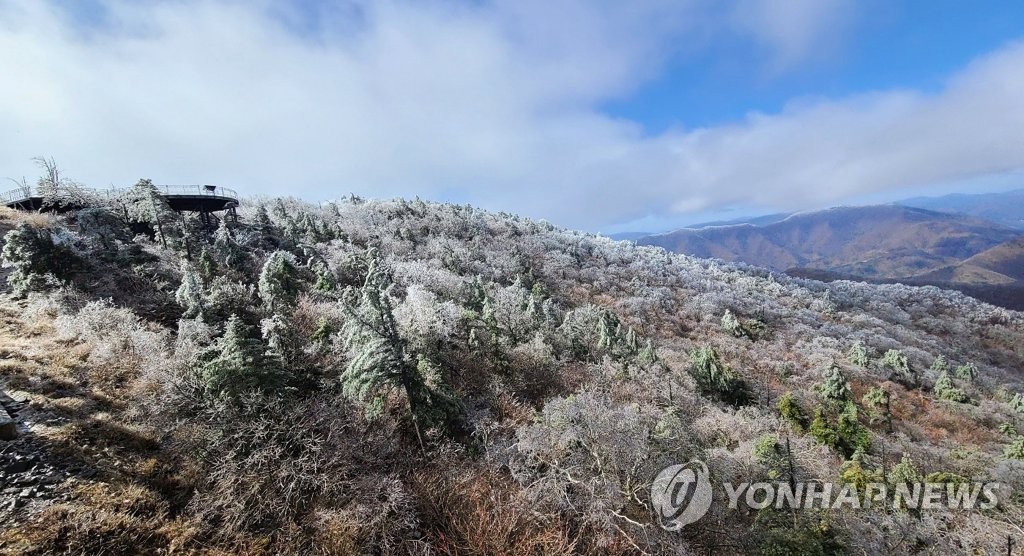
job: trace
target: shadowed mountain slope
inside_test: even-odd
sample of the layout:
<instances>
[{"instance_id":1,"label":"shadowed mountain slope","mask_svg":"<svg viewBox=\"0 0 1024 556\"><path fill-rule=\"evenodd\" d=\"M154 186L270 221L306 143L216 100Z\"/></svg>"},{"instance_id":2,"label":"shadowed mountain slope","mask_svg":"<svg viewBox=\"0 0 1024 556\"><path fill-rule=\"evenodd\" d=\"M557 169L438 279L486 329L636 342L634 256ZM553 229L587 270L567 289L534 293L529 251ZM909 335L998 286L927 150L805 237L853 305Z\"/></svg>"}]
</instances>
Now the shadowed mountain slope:
<instances>
[{"instance_id":1,"label":"shadowed mountain slope","mask_svg":"<svg viewBox=\"0 0 1024 556\"><path fill-rule=\"evenodd\" d=\"M1017 237L1020 232L976 218L896 205L860 207L843 207L820 211L795 214L781 221L762 226L746 224L681 230L642 238L637 243L663 247L674 252L747 263L782 270L795 267L812 268L872 278L895 278L919 275L951 266Z\"/></svg>"}]
</instances>

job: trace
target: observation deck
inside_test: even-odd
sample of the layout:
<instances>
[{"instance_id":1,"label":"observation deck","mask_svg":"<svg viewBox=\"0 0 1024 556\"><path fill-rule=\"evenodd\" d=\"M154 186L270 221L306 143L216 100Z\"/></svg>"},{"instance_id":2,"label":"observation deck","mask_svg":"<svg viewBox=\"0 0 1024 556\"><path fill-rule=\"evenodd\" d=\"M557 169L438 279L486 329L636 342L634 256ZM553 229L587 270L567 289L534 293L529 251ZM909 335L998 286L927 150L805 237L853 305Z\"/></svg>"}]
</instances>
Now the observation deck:
<instances>
[{"instance_id":1,"label":"observation deck","mask_svg":"<svg viewBox=\"0 0 1024 556\"><path fill-rule=\"evenodd\" d=\"M115 200L132 191L131 187L124 188L100 189L73 187L49 188L45 191L37 186L26 186L0 194L0 203L10 208L35 211L43 210L62 211L73 210L107 203ZM238 194L232 189L211 185L153 185L167 202L172 210L207 213L231 210L239 205Z\"/></svg>"}]
</instances>

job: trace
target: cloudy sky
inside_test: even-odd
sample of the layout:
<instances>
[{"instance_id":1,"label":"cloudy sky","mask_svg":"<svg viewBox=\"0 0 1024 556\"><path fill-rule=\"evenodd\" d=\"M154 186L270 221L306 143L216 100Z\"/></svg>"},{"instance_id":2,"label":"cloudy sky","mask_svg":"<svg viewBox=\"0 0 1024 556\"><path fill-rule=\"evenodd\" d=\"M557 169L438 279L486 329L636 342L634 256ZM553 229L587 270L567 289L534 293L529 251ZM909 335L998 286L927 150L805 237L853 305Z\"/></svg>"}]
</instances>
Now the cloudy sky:
<instances>
[{"instance_id":1,"label":"cloudy sky","mask_svg":"<svg viewBox=\"0 0 1024 556\"><path fill-rule=\"evenodd\" d=\"M51 156L76 180L91 186L126 185L146 176L158 183L218 183L247 192L326 200L350 193L376 197L411 196L476 204L595 231L657 230L713 216L893 199L906 194L1024 187L1024 4L1017 2L846 0L662 0L642 1L525 0L235 1L0 0L0 177L35 179L32 156Z\"/></svg>"}]
</instances>

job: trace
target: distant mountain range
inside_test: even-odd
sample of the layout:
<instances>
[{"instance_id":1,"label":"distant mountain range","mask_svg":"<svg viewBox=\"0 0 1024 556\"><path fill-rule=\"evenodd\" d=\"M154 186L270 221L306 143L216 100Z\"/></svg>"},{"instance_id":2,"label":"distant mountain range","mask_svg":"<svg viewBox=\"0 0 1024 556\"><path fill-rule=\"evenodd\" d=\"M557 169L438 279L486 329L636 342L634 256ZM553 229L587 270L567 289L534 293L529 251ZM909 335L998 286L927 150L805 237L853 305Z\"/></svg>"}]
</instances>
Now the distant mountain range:
<instances>
[{"instance_id":1,"label":"distant mountain range","mask_svg":"<svg viewBox=\"0 0 1024 556\"><path fill-rule=\"evenodd\" d=\"M977 217L1020 230L1024 230L1024 189L998 193L972 194L954 194L938 197L921 197L904 200L897 204L942 212L964 214Z\"/></svg>"},{"instance_id":2,"label":"distant mountain range","mask_svg":"<svg viewBox=\"0 0 1024 556\"><path fill-rule=\"evenodd\" d=\"M912 199L895 204L857 207L841 207L818 211L764 216L755 219L716 223L631 239L642 245L657 245L674 252L748 263L802 276L828 280L841 278L877 282L899 282L918 285L928 284L959 290L990 302L1024 311L1024 190L1007 193Z\"/></svg>"}]
</instances>

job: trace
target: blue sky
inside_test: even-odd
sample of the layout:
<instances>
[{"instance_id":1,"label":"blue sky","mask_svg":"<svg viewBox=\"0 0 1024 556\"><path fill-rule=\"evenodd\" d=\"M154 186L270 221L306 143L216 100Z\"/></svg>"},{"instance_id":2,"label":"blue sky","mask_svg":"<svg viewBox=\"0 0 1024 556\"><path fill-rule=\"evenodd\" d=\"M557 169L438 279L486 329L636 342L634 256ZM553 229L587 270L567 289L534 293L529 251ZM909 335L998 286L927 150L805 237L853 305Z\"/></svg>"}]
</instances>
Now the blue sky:
<instances>
[{"instance_id":1,"label":"blue sky","mask_svg":"<svg viewBox=\"0 0 1024 556\"><path fill-rule=\"evenodd\" d=\"M890 2L866 0L849 17L847 33L825 55L779 73L767 72L762 51L748 38L733 36L716 42L697 54L677 54L658 77L642 85L635 94L609 102L602 108L612 115L641 122L650 133L659 133L670 127L698 127L738 120L750 111L777 112L796 96L840 97L852 93L900 88L937 92L949 75L976 58L1024 36L1024 3L1008 1L969 2L950 0Z\"/></svg>"},{"instance_id":2,"label":"blue sky","mask_svg":"<svg viewBox=\"0 0 1024 556\"><path fill-rule=\"evenodd\" d=\"M239 0L0 0L0 170L0 176L34 179L33 156L52 156L73 178L92 186L124 185L146 176L159 183L218 183L256 194L289 194L316 201L347 195L421 197L514 212L592 231L661 230L709 219L898 199L911 195L1024 187L1024 4L1013 2L798 0L376 0L301 1Z\"/></svg>"}]
</instances>

